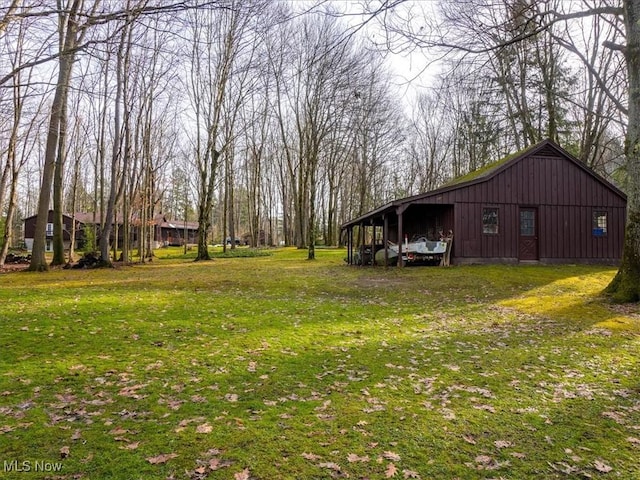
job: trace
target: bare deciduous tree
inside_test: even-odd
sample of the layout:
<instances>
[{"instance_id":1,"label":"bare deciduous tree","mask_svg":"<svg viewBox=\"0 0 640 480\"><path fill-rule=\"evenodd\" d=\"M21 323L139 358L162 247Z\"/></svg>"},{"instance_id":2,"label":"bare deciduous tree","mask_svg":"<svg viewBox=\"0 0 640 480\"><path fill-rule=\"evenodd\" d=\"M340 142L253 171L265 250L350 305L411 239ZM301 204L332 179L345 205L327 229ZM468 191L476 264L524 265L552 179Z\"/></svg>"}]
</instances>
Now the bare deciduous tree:
<instances>
[{"instance_id":1,"label":"bare deciduous tree","mask_svg":"<svg viewBox=\"0 0 640 480\"><path fill-rule=\"evenodd\" d=\"M23 128L25 104L28 100L28 93L31 89L30 84L31 69L26 71L22 71L12 78L12 119L6 151L6 163L0 182L0 212L4 211L3 202L5 185L8 185L8 199L3 232L0 242L0 269L4 265L13 234L14 221L18 206L18 183L21 170L25 166L36 143L39 114L43 104L42 97L40 102L32 107L34 109L31 120L26 122L26 128ZM18 65L21 60L23 44L27 29L21 24L18 26L14 44L16 48L11 58L12 65Z\"/></svg>"},{"instance_id":2,"label":"bare deciduous tree","mask_svg":"<svg viewBox=\"0 0 640 480\"><path fill-rule=\"evenodd\" d=\"M48 266L45 255L45 249L46 230L50 199L55 172L60 136L60 128L64 121L68 92L77 44L88 25L80 23L82 4L81 0L72 0L68 8L63 8L60 0L58 0L58 31L60 39L59 46L58 78L52 103L47 138L43 172L38 205L38 216L36 222L32 255L29 270L36 271L48 270ZM62 226L58 224L58 230Z\"/></svg>"},{"instance_id":3,"label":"bare deciduous tree","mask_svg":"<svg viewBox=\"0 0 640 480\"><path fill-rule=\"evenodd\" d=\"M199 230L197 260L209 260L208 237L211 226L220 156L228 154L228 135L224 138L225 122L230 119L223 116L225 103L230 94L234 99L239 92L229 91L237 58L244 45L244 36L249 29L252 21L265 8L263 3L249 4L239 1L231 1L224 9L202 8L189 17L187 27L190 33L191 47L189 70L191 70L187 83L193 110L194 134L192 141L194 149L194 160L198 178L197 203Z\"/></svg>"}]
</instances>

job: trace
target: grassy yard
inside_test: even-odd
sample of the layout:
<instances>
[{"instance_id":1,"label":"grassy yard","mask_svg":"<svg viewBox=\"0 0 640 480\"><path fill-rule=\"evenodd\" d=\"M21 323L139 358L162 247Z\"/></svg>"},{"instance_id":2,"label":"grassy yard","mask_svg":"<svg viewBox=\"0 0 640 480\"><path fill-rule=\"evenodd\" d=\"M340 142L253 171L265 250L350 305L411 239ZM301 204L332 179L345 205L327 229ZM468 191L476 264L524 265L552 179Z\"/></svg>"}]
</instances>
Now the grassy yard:
<instances>
[{"instance_id":1,"label":"grassy yard","mask_svg":"<svg viewBox=\"0 0 640 480\"><path fill-rule=\"evenodd\" d=\"M637 306L615 307L602 302L597 296L616 271L608 267L490 266L391 269L346 267L343 262L344 251L317 250L318 261L305 261L305 252L285 248L260 258L220 258L208 263L194 263L172 251L150 264L109 270L61 270L43 274L15 273L0 275L0 479L275 479L497 479L640 478L640 314Z\"/></svg>"}]
</instances>

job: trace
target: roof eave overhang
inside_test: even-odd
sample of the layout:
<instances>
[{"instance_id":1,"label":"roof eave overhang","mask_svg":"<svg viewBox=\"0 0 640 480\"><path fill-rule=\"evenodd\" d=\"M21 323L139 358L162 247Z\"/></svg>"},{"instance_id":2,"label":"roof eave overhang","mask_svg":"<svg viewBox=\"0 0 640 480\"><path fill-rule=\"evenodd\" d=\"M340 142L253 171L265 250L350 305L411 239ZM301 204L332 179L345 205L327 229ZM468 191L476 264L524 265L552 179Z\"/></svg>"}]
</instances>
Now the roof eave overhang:
<instances>
[{"instance_id":1,"label":"roof eave overhang","mask_svg":"<svg viewBox=\"0 0 640 480\"><path fill-rule=\"evenodd\" d=\"M351 227L365 223L366 224L370 224L377 217L382 217L386 213L394 211L397 206L403 202L399 200L397 200L388 203L376 209L366 213L341 225L341 231Z\"/></svg>"}]
</instances>

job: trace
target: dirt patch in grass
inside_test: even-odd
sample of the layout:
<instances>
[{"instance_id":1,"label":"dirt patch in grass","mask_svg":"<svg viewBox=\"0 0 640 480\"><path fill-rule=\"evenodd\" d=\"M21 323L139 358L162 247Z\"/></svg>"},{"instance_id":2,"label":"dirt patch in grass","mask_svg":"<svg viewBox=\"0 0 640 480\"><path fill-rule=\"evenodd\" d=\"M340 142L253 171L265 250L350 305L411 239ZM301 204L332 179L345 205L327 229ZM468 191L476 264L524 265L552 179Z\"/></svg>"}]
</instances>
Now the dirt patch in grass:
<instances>
[{"instance_id":1,"label":"dirt patch in grass","mask_svg":"<svg viewBox=\"0 0 640 480\"><path fill-rule=\"evenodd\" d=\"M640 320L640 304L609 304L607 308L621 315L629 316Z\"/></svg>"},{"instance_id":2,"label":"dirt patch in grass","mask_svg":"<svg viewBox=\"0 0 640 480\"><path fill-rule=\"evenodd\" d=\"M4 274L13 273L26 270L27 269L29 265L27 264L6 264L1 268L0 269L0 274Z\"/></svg>"},{"instance_id":3,"label":"dirt patch in grass","mask_svg":"<svg viewBox=\"0 0 640 480\"><path fill-rule=\"evenodd\" d=\"M355 282L355 287L363 287L367 288L376 287L399 286L405 285L408 279L400 277L382 276L378 276L376 277L363 275L357 278Z\"/></svg>"}]
</instances>

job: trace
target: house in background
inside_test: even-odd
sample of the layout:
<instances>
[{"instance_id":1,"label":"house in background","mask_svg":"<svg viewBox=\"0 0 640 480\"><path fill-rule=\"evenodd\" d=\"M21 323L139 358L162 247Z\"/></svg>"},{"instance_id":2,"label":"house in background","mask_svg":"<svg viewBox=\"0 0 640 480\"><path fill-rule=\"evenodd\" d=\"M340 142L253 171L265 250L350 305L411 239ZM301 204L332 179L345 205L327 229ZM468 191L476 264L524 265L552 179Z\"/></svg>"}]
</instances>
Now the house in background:
<instances>
[{"instance_id":1,"label":"house in background","mask_svg":"<svg viewBox=\"0 0 640 480\"><path fill-rule=\"evenodd\" d=\"M523 151L457 179L435 190L391 202L342 225L347 234L348 264L357 263L360 256L355 254L354 228L359 228L374 252L390 241L402 245L404 239L422 235L434 241L440 232L453 232L451 262L455 264L540 262L547 263L618 263L622 255L626 214L626 195L553 142L546 140ZM398 255L398 264L403 265L402 255Z\"/></svg>"},{"instance_id":2,"label":"house in background","mask_svg":"<svg viewBox=\"0 0 640 480\"><path fill-rule=\"evenodd\" d=\"M160 214L155 217L155 243L156 248L163 246L182 246L186 244L196 244L198 234L199 226L197 222L174 221L168 220L164 215Z\"/></svg>"},{"instance_id":3,"label":"house in background","mask_svg":"<svg viewBox=\"0 0 640 480\"><path fill-rule=\"evenodd\" d=\"M175 221L168 221L164 215L158 214L153 221L154 235L154 249L163 246L180 246L186 244L193 244L197 242L198 224L193 222ZM63 236L65 250L69 248L73 222L75 219L75 249L82 249L86 242L86 227L92 228L96 226L98 236L100 229L100 214L80 212L72 216L68 214L63 214L63 223L64 227ZM25 245L28 251L32 251L37 215L35 215L24 219L24 237ZM46 232L46 251L52 251L53 237L53 211L49 210ZM122 245L123 240L122 229L122 219L118 219L118 244ZM138 233L136 228L132 228L132 246L137 246Z\"/></svg>"},{"instance_id":4,"label":"house in background","mask_svg":"<svg viewBox=\"0 0 640 480\"><path fill-rule=\"evenodd\" d=\"M33 248L37 215L33 215L24 219L24 240L26 249L31 252ZM72 217L63 213L63 240L65 250L69 249L73 222ZM53 211L49 209L46 230L46 239L45 248L47 252L53 251ZM84 224L76 218L75 235L75 248L80 249L84 247Z\"/></svg>"}]
</instances>

